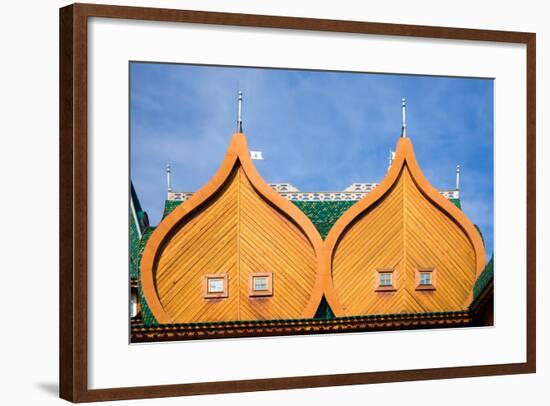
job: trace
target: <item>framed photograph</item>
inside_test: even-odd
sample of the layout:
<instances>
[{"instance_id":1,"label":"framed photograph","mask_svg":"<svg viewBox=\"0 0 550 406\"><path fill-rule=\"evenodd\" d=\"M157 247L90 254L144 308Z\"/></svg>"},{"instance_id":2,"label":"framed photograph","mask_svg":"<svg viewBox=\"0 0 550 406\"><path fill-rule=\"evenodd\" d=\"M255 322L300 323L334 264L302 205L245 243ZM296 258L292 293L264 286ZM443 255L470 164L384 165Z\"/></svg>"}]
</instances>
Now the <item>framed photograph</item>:
<instances>
[{"instance_id":1,"label":"framed photograph","mask_svg":"<svg viewBox=\"0 0 550 406\"><path fill-rule=\"evenodd\" d=\"M74 402L161 397L535 372L536 347L535 336L535 33L525 33L100 5L75 4L60 9L60 397Z\"/></svg>"}]
</instances>

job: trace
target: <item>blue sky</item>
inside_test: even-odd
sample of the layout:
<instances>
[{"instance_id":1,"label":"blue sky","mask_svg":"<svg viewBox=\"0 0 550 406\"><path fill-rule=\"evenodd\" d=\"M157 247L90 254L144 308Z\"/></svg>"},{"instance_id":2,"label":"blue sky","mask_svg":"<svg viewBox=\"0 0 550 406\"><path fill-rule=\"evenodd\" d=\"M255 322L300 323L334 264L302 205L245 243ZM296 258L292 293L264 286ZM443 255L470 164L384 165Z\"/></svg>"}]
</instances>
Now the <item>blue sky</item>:
<instances>
[{"instance_id":1,"label":"blue sky","mask_svg":"<svg viewBox=\"0 0 550 406\"><path fill-rule=\"evenodd\" d=\"M244 91L243 127L250 149L263 151L264 161L254 161L266 182L288 182L304 191L340 191L355 182L380 182L386 172L389 149L394 149L401 131L401 98L406 96L408 136L412 139L418 162L429 181L438 189L454 189L456 164L461 166L461 201L464 212L482 229L489 258L493 250L493 80L487 79L269 69L142 63L132 62L130 66L131 177L139 198L153 225L159 223L166 196L165 164L172 165L172 186L175 191L195 191L211 178L220 164L236 126L238 89Z\"/></svg>"}]
</instances>

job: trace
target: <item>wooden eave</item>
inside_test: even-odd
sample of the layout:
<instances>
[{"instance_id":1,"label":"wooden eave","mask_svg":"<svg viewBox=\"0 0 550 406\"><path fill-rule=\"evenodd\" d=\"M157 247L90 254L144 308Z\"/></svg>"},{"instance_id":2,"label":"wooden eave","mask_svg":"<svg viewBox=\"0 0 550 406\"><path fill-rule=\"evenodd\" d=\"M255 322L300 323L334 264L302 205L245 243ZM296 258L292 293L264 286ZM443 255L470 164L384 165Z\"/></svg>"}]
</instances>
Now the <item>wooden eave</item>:
<instances>
[{"instance_id":1,"label":"wooden eave","mask_svg":"<svg viewBox=\"0 0 550 406\"><path fill-rule=\"evenodd\" d=\"M468 311L453 312L361 316L353 317L343 317L331 319L311 319L260 321L248 321L209 323L200 323L173 325L161 325L148 327L131 326L131 343L169 341L178 341L202 339L292 335L361 332L458 327L465 327L471 324L472 314Z\"/></svg>"}]
</instances>

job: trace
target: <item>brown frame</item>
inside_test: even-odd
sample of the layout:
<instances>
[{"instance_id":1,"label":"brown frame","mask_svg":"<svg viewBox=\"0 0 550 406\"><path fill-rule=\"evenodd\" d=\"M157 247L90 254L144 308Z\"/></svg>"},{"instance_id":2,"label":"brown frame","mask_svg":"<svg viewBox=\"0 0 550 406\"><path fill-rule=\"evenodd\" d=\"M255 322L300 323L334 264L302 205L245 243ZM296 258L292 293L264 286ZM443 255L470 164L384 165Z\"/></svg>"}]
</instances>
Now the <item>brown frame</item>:
<instances>
[{"instance_id":1,"label":"brown frame","mask_svg":"<svg viewBox=\"0 0 550 406\"><path fill-rule=\"evenodd\" d=\"M347 21L163 9L84 4L74 4L60 9L60 317L60 397L73 402L81 402L270 390L406 381L530 373L536 372L536 95L536 35L532 33ZM99 17L123 19L305 30L477 41L486 41L525 44L527 51L526 63L527 81L526 109L527 113L527 164L525 170L527 182L527 231L526 290L527 295L526 362L504 364L407 370L228 381L100 389L88 389L87 262L87 167L88 163L87 144L87 49L88 45L87 26L89 17Z\"/></svg>"},{"instance_id":2,"label":"brown frame","mask_svg":"<svg viewBox=\"0 0 550 406\"><path fill-rule=\"evenodd\" d=\"M271 297L273 294L273 272L257 272L250 274L249 297L255 298L260 297ZM254 289L254 277L266 277L268 281L267 288L266 290L260 291Z\"/></svg>"},{"instance_id":3,"label":"brown frame","mask_svg":"<svg viewBox=\"0 0 550 406\"><path fill-rule=\"evenodd\" d=\"M223 299L228 297L229 293L229 289L228 282L229 282L227 273L222 273L218 274L205 274L203 277L203 299ZM209 292L208 283L209 279L222 279L224 288L222 292Z\"/></svg>"},{"instance_id":4,"label":"brown frame","mask_svg":"<svg viewBox=\"0 0 550 406\"><path fill-rule=\"evenodd\" d=\"M397 277L397 273L395 269L391 268L384 269L377 269L375 272L375 287L374 292L393 292L397 291L397 282L396 284ZM380 285L380 274L391 274L391 285Z\"/></svg>"},{"instance_id":5,"label":"brown frame","mask_svg":"<svg viewBox=\"0 0 550 406\"><path fill-rule=\"evenodd\" d=\"M415 286L416 284L415 291L435 291L437 286L437 272L436 268L417 268L415 274ZM420 284L420 273L430 273L431 275L430 280L431 284Z\"/></svg>"}]
</instances>

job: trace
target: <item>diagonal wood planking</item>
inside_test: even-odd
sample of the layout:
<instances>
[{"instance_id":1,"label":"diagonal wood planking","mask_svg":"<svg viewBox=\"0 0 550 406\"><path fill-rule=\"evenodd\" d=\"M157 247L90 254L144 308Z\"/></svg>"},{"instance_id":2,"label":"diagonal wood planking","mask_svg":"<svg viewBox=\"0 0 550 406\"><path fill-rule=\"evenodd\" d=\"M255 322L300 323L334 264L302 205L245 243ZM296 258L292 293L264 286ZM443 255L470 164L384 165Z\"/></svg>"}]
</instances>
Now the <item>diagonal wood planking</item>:
<instances>
[{"instance_id":1,"label":"diagonal wood planking","mask_svg":"<svg viewBox=\"0 0 550 406\"><path fill-rule=\"evenodd\" d=\"M352 223L342 235L334 251L332 266L332 273L334 288L345 314L352 315L451 311L464 309L476 276L476 260L474 248L467 235L456 221L432 203L424 194L415 182L406 163L398 178L378 204L372 206ZM435 291L417 291L415 275L418 268L436 268L437 285ZM377 269L395 268L396 292L375 292L378 283Z\"/></svg>"},{"instance_id":2,"label":"diagonal wood planking","mask_svg":"<svg viewBox=\"0 0 550 406\"><path fill-rule=\"evenodd\" d=\"M300 318L310 298L316 276L317 261L313 247L301 230L283 213L265 200L253 187L238 162L221 190L198 211L179 226L160 253L155 278L156 287L159 299L164 309L175 323ZM228 298L218 299L204 299L203 294L203 282L204 274L228 273ZM257 272L273 272L273 297L250 297L249 290L251 274Z\"/></svg>"}]
</instances>

